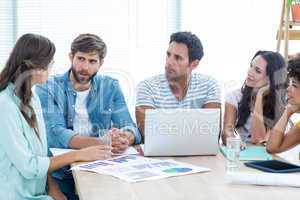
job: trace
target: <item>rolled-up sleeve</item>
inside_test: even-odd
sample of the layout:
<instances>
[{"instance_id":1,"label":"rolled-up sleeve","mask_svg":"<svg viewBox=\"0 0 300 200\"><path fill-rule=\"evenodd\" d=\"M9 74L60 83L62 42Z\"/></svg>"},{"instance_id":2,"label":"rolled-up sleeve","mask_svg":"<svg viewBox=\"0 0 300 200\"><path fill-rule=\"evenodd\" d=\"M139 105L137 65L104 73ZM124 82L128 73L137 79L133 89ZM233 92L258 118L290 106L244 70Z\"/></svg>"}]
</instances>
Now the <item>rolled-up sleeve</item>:
<instances>
[{"instance_id":1,"label":"rolled-up sleeve","mask_svg":"<svg viewBox=\"0 0 300 200\"><path fill-rule=\"evenodd\" d=\"M118 81L114 81L114 93L112 111L112 121L114 125L115 126L123 130L127 130L133 133L135 137L135 144L139 144L141 141L141 135L131 117L128 110L125 100L124 96L119 85Z\"/></svg>"},{"instance_id":2,"label":"rolled-up sleeve","mask_svg":"<svg viewBox=\"0 0 300 200\"><path fill-rule=\"evenodd\" d=\"M50 146L65 148L69 148L69 144L71 140L77 133L74 131L70 129L64 128L62 124L55 124L55 125L51 127L51 131L54 138L53 137L52 141L55 140L57 141L52 143L59 143L59 145L52 145Z\"/></svg>"},{"instance_id":3,"label":"rolled-up sleeve","mask_svg":"<svg viewBox=\"0 0 300 200\"><path fill-rule=\"evenodd\" d=\"M233 106L237 109L238 108L238 104L242 96L241 89L236 89L238 90L234 90L232 91L227 94L226 93L225 99L225 103L231 104Z\"/></svg>"},{"instance_id":4,"label":"rolled-up sleeve","mask_svg":"<svg viewBox=\"0 0 300 200\"><path fill-rule=\"evenodd\" d=\"M207 85L208 86L207 89L207 97L205 102L204 103L204 104L211 103L221 103L221 92L219 83L214 79L213 78L209 78Z\"/></svg>"},{"instance_id":5,"label":"rolled-up sleeve","mask_svg":"<svg viewBox=\"0 0 300 200\"><path fill-rule=\"evenodd\" d=\"M22 176L28 179L42 178L46 176L49 168L50 163L50 159L46 156L40 156L33 152L31 142L29 137L26 137L26 135L31 134L35 134L28 126L25 121L21 117L17 110L14 106L4 105L2 110L5 115L0 115L0 138L1 136L0 145L1 149L7 156ZM30 133L26 133L25 131L30 131Z\"/></svg>"},{"instance_id":6,"label":"rolled-up sleeve","mask_svg":"<svg viewBox=\"0 0 300 200\"><path fill-rule=\"evenodd\" d=\"M148 106L155 107L154 99L154 95L152 91L153 91L150 85L147 81L143 81L139 83L137 87L136 103L136 107L141 106Z\"/></svg>"}]
</instances>

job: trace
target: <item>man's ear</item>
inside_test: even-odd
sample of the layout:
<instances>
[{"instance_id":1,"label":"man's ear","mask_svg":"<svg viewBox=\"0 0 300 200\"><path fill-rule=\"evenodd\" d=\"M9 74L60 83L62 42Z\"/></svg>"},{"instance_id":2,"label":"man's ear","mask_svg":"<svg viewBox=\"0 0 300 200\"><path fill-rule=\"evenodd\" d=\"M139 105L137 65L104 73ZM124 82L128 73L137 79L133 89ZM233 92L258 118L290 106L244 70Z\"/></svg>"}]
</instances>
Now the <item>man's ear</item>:
<instances>
[{"instance_id":1,"label":"man's ear","mask_svg":"<svg viewBox=\"0 0 300 200\"><path fill-rule=\"evenodd\" d=\"M71 62L72 63L74 55L70 52L69 54L69 58Z\"/></svg>"},{"instance_id":2,"label":"man's ear","mask_svg":"<svg viewBox=\"0 0 300 200\"><path fill-rule=\"evenodd\" d=\"M191 62L190 66L192 70L196 69L199 63L199 60L197 59Z\"/></svg>"}]
</instances>

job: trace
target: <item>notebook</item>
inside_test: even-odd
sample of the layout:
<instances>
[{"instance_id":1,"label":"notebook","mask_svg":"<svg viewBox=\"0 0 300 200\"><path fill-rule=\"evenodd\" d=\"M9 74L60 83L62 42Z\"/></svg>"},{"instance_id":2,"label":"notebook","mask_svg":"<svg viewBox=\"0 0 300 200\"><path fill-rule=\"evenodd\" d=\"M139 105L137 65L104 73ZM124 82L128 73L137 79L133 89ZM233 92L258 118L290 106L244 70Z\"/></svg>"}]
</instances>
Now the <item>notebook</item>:
<instances>
[{"instance_id":1,"label":"notebook","mask_svg":"<svg viewBox=\"0 0 300 200\"><path fill-rule=\"evenodd\" d=\"M250 146L245 149L240 151L240 160L243 161L260 160L270 160L272 159L272 155L268 154L266 151L265 147L259 146ZM223 155L227 157L227 147L223 145L221 147L220 145L220 150L223 154Z\"/></svg>"}]
</instances>

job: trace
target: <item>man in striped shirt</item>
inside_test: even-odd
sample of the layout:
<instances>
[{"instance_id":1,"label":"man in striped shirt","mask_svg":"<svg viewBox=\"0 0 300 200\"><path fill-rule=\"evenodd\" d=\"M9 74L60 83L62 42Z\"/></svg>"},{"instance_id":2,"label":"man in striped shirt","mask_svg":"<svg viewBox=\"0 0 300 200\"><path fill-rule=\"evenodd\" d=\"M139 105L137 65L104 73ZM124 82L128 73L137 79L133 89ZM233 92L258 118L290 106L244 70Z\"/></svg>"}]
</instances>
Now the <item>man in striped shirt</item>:
<instances>
[{"instance_id":1,"label":"man in striped shirt","mask_svg":"<svg viewBox=\"0 0 300 200\"><path fill-rule=\"evenodd\" d=\"M139 83L137 90L136 113L136 118L138 126L143 136L144 136L144 127L145 111L146 109L167 108L221 108L220 89L216 80L208 76L191 72L198 67L199 62L203 56L203 48L201 42L198 37L190 32L178 32L172 34L170 40L168 49L166 53L165 74L158 75L145 80Z\"/></svg>"}]
</instances>

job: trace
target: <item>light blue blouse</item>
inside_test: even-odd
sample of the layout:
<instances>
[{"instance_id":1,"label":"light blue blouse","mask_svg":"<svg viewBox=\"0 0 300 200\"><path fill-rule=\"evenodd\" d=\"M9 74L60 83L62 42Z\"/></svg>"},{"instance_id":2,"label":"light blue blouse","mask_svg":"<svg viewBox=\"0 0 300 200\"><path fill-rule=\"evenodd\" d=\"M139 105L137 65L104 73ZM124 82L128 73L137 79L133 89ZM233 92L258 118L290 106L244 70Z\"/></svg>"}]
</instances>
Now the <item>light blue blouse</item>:
<instances>
[{"instance_id":1,"label":"light blue blouse","mask_svg":"<svg viewBox=\"0 0 300 200\"><path fill-rule=\"evenodd\" d=\"M40 140L38 138L34 131L28 124L19 110L20 100L14 93L14 84L9 84L7 88L0 93L0 108L1 112L0 117L0 193L0 199L15 200L28 199L41 200L52 200L52 197L46 195L46 188L47 174L50 163L50 160L47 156L47 144L44 124L43 120L41 106L38 97L34 95L31 102L37 116Z\"/></svg>"}]
</instances>

